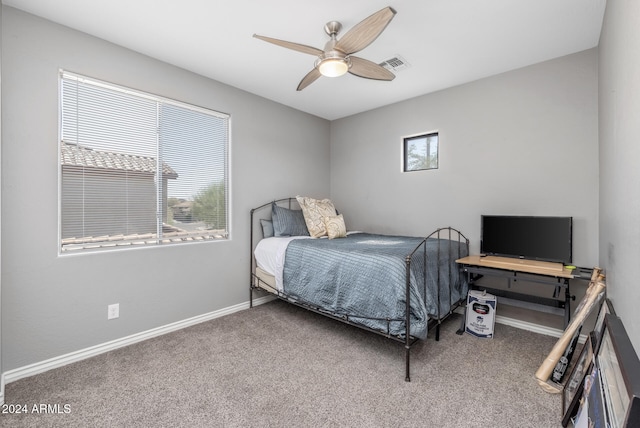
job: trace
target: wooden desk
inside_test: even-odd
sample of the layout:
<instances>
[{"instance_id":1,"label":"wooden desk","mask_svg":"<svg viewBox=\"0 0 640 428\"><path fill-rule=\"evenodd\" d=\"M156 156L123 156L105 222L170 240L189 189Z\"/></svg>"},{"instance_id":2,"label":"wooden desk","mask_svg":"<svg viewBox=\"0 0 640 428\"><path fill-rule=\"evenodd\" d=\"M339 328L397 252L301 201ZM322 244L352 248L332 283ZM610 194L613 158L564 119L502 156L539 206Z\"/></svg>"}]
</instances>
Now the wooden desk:
<instances>
[{"instance_id":1,"label":"wooden desk","mask_svg":"<svg viewBox=\"0 0 640 428\"><path fill-rule=\"evenodd\" d=\"M482 256L477 255L473 256L469 256L456 260L458 264L480 266L526 273L572 279L574 278L574 271L564 267L562 263L544 262L540 261L514 258L491 256Z\"/></svg>"},{"instance_id":2,"label":"wooden desk","mask_svg":"<svg viewBox=\"0 0 640 428\"><path fill-rule=\"evenodd\" d=\"M570 301L576 297L570 294L570 279L585 279L590 280L592 269L578 268L574 270L567 269L560 263L554 263L514 258L474 255L455 260L461 267L462 271L466 273L470 289L474 286L474 282L484 276L502 277L508 279L508 288L512 287L510 282L519 280L544 284L556 285L556 287L552 298L536 298L521 294L516 294L506 291L502 291L484 287L475 286L475 288L482 288L499 297L508 297L526 301L540 303L544 305L559 307L564 309L564 322L565 328L569 323L571 314ZM564 300L557 299L564 289Z\"/></svg>"}]
</instances>

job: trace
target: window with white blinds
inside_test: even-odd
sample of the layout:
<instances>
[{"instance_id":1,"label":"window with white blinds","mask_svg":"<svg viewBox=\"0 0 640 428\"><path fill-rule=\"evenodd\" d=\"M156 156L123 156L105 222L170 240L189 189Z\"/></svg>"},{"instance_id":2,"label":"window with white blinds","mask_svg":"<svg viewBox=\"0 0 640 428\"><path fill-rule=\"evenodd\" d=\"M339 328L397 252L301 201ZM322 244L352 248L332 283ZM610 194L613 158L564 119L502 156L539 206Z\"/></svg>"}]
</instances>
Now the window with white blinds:
<instances>
[{"instance_id":1,"label":"window with white blinds","mask_svg":"<svg viewBox=\"0 0 640 428\"><path fill-rule=\"evenodd\" d=\"M60 75L60 228L60 253L105 249L128 248L135 246L175 244L228 238L228 209L229 115L189 105L62 71Z\"/></svg>"}]
</instances>

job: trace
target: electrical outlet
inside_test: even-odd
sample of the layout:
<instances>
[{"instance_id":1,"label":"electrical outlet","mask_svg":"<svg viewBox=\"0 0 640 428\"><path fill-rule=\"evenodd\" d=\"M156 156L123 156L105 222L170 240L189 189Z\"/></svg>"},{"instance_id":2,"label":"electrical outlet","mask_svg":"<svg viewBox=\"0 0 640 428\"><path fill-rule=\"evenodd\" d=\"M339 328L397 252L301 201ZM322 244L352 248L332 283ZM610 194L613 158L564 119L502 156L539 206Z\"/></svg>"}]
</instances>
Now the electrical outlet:
<instances>
[{"instance_id":1,"label":"electrical outlet","mask_svg":"<svg viewBox=\"0 0 640 428\"><path fill-rule=\"evenodd\" d=\"M114 304L108 305L108 320L118 318L119 316L119 304L118 303Z\"/></svg>"}]
</instances>

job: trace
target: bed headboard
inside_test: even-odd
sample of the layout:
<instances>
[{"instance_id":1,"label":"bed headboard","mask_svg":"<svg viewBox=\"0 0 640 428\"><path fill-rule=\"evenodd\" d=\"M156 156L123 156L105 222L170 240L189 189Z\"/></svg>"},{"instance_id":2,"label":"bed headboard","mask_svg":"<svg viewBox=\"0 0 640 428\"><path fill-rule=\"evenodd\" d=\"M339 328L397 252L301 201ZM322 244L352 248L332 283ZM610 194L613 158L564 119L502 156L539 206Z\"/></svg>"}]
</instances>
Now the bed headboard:
<instances>
[{"instance_id":1,"label":"bed headboard","mask_svg":"<svg viewBox=\"0 0 640 428\"><path fill-rule=\"evenodd\" d=\"M272 206L273 203L288 209L301 209L296 198L293 197L279 199L273 200L250 210L250 215L251 227L250 232L251 240L250 247L251 273L255 272L255 262L254 251L257 244L263 237L263 233L261 220L271 220Z\"/></svg>"}]
</instances>

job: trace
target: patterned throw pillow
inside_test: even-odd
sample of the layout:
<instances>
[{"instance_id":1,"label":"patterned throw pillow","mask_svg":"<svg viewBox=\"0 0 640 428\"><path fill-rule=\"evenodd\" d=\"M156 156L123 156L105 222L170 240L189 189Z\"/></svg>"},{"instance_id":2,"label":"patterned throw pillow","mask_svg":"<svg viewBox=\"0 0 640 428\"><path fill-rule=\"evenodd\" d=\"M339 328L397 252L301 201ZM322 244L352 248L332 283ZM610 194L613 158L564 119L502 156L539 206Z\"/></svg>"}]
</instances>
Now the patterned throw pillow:
<instances>
[{"instance_id":1,"label":"patterned throw pillow","mask_svg":"<svg viewBox=\"0 0 640 428\"><path fill-rule=\"evenodd\" d=\"M328 235L323 219L326 216L334 216L337 214L333 203L328 199L319 200L307 197L296 196L296 198L303 212L305 222L310 235L316 238Z\"/></svg>"},{"instance_id":2,"label":"patterned throw pillow","mask_svg":"<svg viewBox=\"0 0 640 428\"><path fill-rule=\"evenodd\" d=\"M346 226L342 214L335 216L326 216L323 218L324 222L328 235L329 239L342 238L347 236Z\"/></svg>"}]
</instances>

